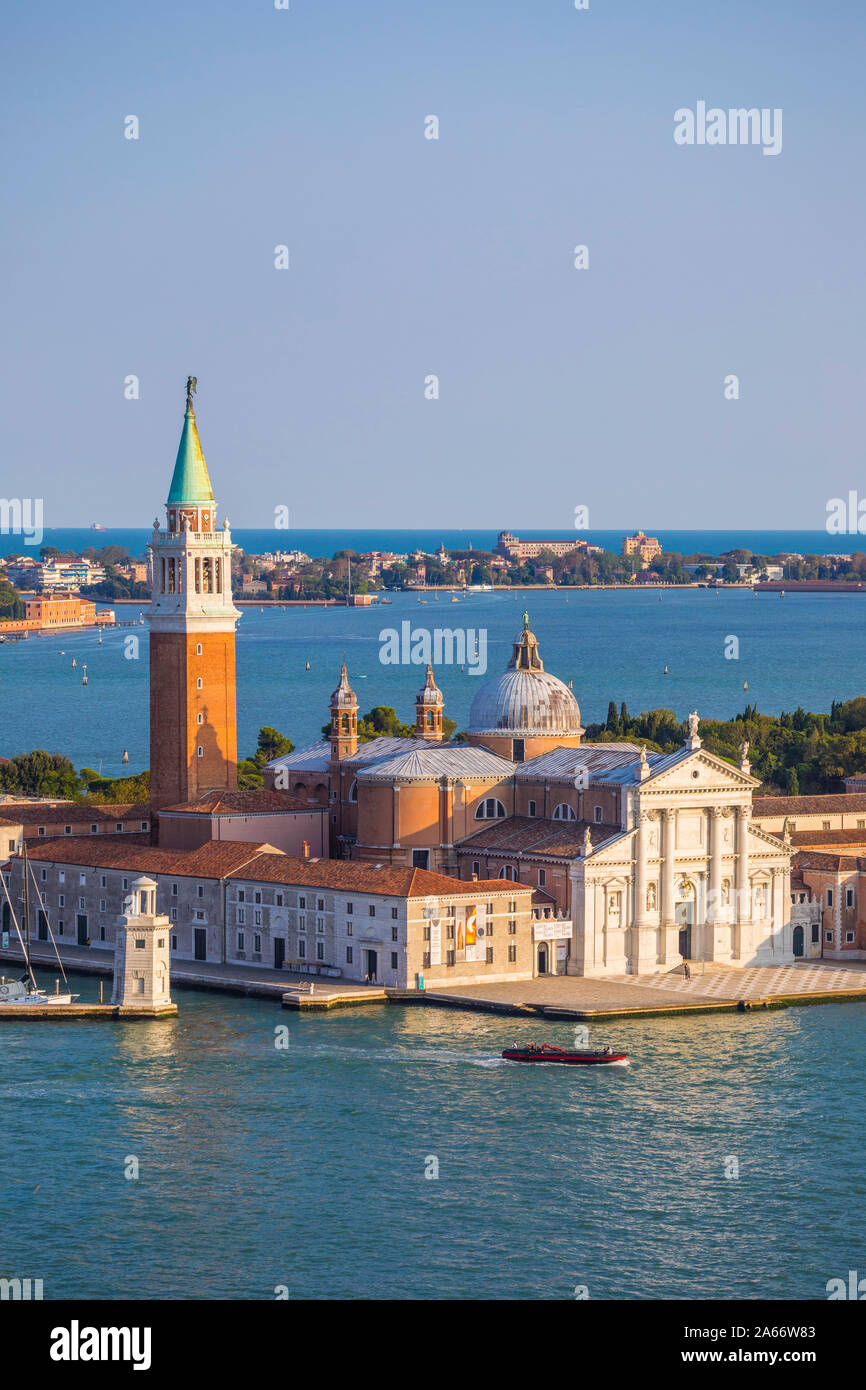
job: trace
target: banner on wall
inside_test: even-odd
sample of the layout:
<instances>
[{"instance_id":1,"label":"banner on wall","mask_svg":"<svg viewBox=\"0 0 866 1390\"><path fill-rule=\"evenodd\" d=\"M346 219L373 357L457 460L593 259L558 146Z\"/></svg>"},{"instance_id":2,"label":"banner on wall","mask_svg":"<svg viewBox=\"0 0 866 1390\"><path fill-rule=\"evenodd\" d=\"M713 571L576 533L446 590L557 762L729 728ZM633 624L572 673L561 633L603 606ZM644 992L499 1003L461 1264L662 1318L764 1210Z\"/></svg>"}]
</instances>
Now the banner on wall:
<instances>
[{"instance_id":1,"label":"banner on wall","mask_svg":"<svg viewBox=\"0 0 866 1390\"><path fill-rule=\"evenodd\" d=\"M477 962L485 960L486 955L485 946L485 929L483 923L479 921L478 910L474 907L467 912L466 923L466 961Z\"/></svg>"},{"instance_id":2,"label":"banner on wall","mask_svg":"<svg viewBox=\"0 0 866 1390\"><path fill-rule=\"evenodd\" d=\"M430 949L430 962L431 966L437 966L442 964L442 932L440 920L436 920L429 923L430 931L430 939L429 943Z\"/></svg>"}]
</instances>

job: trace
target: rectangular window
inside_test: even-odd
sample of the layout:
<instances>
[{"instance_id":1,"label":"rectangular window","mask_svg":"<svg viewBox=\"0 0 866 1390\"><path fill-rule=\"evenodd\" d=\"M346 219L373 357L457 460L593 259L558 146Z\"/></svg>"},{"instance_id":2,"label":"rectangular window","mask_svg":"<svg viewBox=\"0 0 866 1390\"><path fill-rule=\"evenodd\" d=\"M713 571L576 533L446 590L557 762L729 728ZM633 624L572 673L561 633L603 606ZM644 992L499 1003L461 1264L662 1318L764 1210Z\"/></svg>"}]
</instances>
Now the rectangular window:
<instances>
[{"instance_id":1,"label":"rectangular window","mask_svg":"<svg viewBox=\"0 0 866 1390\"><path fill-rule=\"evenodd\" d=\"M398 920L398 910L396 907L392 907L391 912L391 916L392 920Z\"/></svg>"},{"instance_id":2,"label":"rectangular window","mask_svg":"<svg viewBox=\"0 0 866 1390\"><path fill-rule=\"evenodd\" d=\"M254 922L256 926L262 925L262 911L258 909L254 911Z\"/></svg>"},{"instance_id":3,"label":"rectangular window","mask_svg":"<svg viewBox=\"0 0 866 1390\"><path fill-rule=\"evenodd\" d=\"M99 899L99 908L101 912L106 911L106 899Z\"/></svg>"},{"instance_id":4,"label":"rectangular window","mask_svg":"<svg viewBox=\"0 0 866 1390\"><path fill-rule=\"evenodd\" d=\"M812 929L812 942L817 944L820 941L819 928L818 924L813 924Z\"/></svg>"},{"instance_id":5,"label":"rectangular window","mask_svg":"<svg viewBox=\"0 0 866 1390\"><path fill-rule=\"evenodd\" d=\"M423 959L422 963L424 968L429 968L431 964L431 953L426 951L423 955Z\"/></svg>"},{"instance_id":6,"label":"rectangular window","mask_svg":"<svg viewBox=\"0 0 866 1390\"><path fill-rule=\"evenodd\" d=\"M178 939L176 935L172 935L171 942L171 947L172 951L177 951L177 943Z\"/></svg>"},{"instance_id":7,"label":"rectangular window","mask_svg":"<svg viewBox=\"0 0 866 1390\"><path fill-rule=\"evenodd\" d=\"M391 968L396 971L398 968L398 952L391 952Z\"/></svg>"},{"instance_id":8,"label":"rectangular window","mask_svg":"<svg viewBox=\"0 0 866 1390\"><path fill-rule=\"evenodd\" d=\"M65 906L65 895L60 894L58 898L58 904L61 908Z\"/></svg>"},{"instance_id":9,"label":"rectangular window","mask_svg":"<svg viewBox=\"0 0 866 1390\"><path fill-rule=\"evenodd\" d=\"M399 939L398 932L398 927L392 927L391 936L392 941L396 941Z\"/></svg>"},{"instance_id":10,"label":"rectangular window","mask_svg":"<svg viewBox=\"0 0 866 1390\"><path fill-rule=\"evenodd\" d=\"M528 816L532 818L536 816L536 800L529 800L528 805Z\"/></svg>"},{"instance_id":11,"label":"rectangular window","mask_svg":"<svg viewBox=\"0 0 866 1390\"><path fill-rule=\"evenodd\" d=\"M480 861L473 861L472 866L472 871L473 875L477 878L480 874Z\"/></svg>"},{"instance_id":12,"label":"rectangular window","mask_svg":"<svg viewBox=\"0 0 866 1390\"><path fill-rule=\"evenodd\" d=\"M59 873L58 878L60 883L65 883L65 871L61 870ZM102 878L102 887L106 887L106 879L104 875Z\"/></svg>"},{"instance_id":13,"label":"rectangular window","mask_svg":"<svg viewBox=\"0 0 866 1390\"><path fill-rule=\"evenodd\" d=\"M278 892L275 896L275 904L278 908L283 906L283 894Z\"/></svg>"},{"instance_id":14,"label":"rectangular window","mask_svg":"<svg viewBox=\"0 0 866 1390\"><path fill-rule=\"evenodd\" d=\"M450 948L446 953L446 966L454 966L456 958L456 952Z\"/></svg>"},{"instance_id":15,"label":"rectangular window","mask_svg":"<svg viewBox=\"0 0 866 1390\"><path fill-rule=\"evenodd\" d=\"M239 889L237 895L237 902L245 902L245 889Z\"/></svg>"},{"instance_id":16,"label":"rectangular window","mask_svg":"<svg viewBox=\"0 0 866 1390\"><path fill-rule=\"evenodd\" d=\"M855 935L853 931L847 931L846 934L846 943L854 943Z\"/></svg>"},{"instance_id":17,"label":"rectangular window","mask_svg":"<svg viewBox=\"0 0 866 1390\"><path fill-rule=\"evenodd\" d=\"M82 885L86 885L86 873L79 873L79 883ZM126 887L126 882L124 882L124 887Z\"/></svg>"},{"instance_id":18,"label":"rectangular window","mask_svg":"<svg viewBox=\"0 0 866 1390\"><path fill-rule=\"evenodd\" d=\"M517 930L516 920L510 919L508 923L508 931L510 935L515 935Z\"/></svg>"},{"instance_id":19,"label":"rectangular window","mask_svg":"<svg viewBox=\"0 0 866 1390\"><path fill-rule=\"evenodd\" d=\"M825 942L832 943L833 939L832 931L825 931Z\"/></svg>"},{"instance_id":20,"label":"rectangular window","mask_svg":"<svg viewBox=\"0 0 866 1390\"><path fill-rule=\"evenodd\" d=\"M515 900L510 900L508 906L508 910L510 914L515 914L517 910L517 905Z\"/></svg>"},{"instance_id":21,"label":"rectangular window","mask_svg":"<svg viewBox=\"0 0 866 1390\"><path fill-rule=\"evenodd\" d=\"M376 914L376 910L375 906L371 904L368 908L368 913L369 917L373 918Z\"/></svg>"},{"instance_id":22,"label":"rectangular window","mask_svg":"<svg viewBox=\"0 0 866 1390\"><path fill-rule=\"evenodd\" d=\"M86 901L84 897L79 897L78 901L79 909L84 911L86 906Z\"/></svg>"},{"instance_id":23,"label":"rectangular window","mask_svg":"<svg viewBox=\"0 0 866 1390\"><path fill-rule=\"evenodd\" d=\"M321 917L316 917L316 927L317 933L322 934L324 933L325 927L324 919Z\"/></svg>"},{"instance_id":24,"label":"rectangular window","mask_svg":"<svg viewBox=\"0 0 866 1390\"><path fill-rule=\"evenodd\" d=\"M66 825L64 828L64 833L67 835L71 835L72 831L71 825Z\"/></svg>"},{"instance_id":25,"label":"rectangular window","mask_svg":"<svg viewBox=\"0 0 866 1390\"><path fill-rule=\"evenodd\" d=\"M306 944L303 939L299 939L298 944L298 954L300 959L305 959L306 955Z\"/></svg>"},{"instance_id":26,"label":"rectangular window","mask_svg":"<svg viewBox=\"0 0 866 1390\"><path fill-rule=\"evenodd\" d=\"M237 908L237 920L238 924L245 924L245 908Z\"/></svg>"},{"instance_id":27,"label":"rectangular window","mask_svg":"<svg viewBox=\"0 0 866 1390\"><path fill-rule=\"evenodd\" d=\"M493 947L489 945L486 949L486 964L493 964Z\"/></svg>"},{"instance_id":28,"label":"rectangular window","mask_svg":"<svg viewBox=\"0 0 866 1390\"><path fill-rule=\"evenodd\" d=\"M172 922L177 922L178 918L178 910L175 908L170 908L170 918Z\"/></svg>"},{"instance_id":29,"label":"rectangular window","mask_svg":"<svg viewBox=\"0 0 866 1390\"><path fill-rule=\"evenodd\" d=\"M346 946L346 964L353 964L353 946Z\"/></svg>"},{"instance_id":30,"label":"rectangular window","mask_svg":"<svg viewBox=\"0 0 866 1390\"><path fill-rule=\"evenodd\" d=\"M454 923L448 923L446 927L446 933L447 939L453 940L455 937L455 928Z\"/></svg>"},{"instance_id":31,"label":"rectangular window","mask_svg":"<svg viewBox=\"0 0 866 1390\"><path fill-rule=\"evenodd\" d=\"M101 887L106 888L107 886L107 876L102 874L101 879ZM61 873L60 877L61 881L65 881L65 874Z\"/></svg>"},{"instance_id":32,"label":"rectangular window","mask_svg":"<svg viewBox=\"0 0 866 1390\"><path fill-rule=\"evenodd\" d=\"M829 820L825 820L822 824L823 830L830 830L831 824Z\"/></svg>"},{"instance_id":33,"label":"rectangular window","mask_svg":"<svg viewBox=\"0 0 866 1390\"><path fill-rule=\"evenodd\" d=\"M516 962L517 956L517 949L515 943L510 943L508 949L508 959L510 963Z\"/></svg>"},{"instance_id":34,"label":"rectangular window","mask_svg":"<svg viewBox=\"0 0 866 1390\"><path fill-rule=\"evenodd\" d=\"M849 909L854 906L854 890L850 888L846 889L846 905Z\"/></svg>"},{"instance_id":35,"label":"rectangular window","mask_svg":"<svg viewBox=\"0 0 866 1390\"><path fill-rule=\"evenodd\" d=\"M353 902L347 902L346 907L346 911L348 915L352 915L354 910Z\"/></svg>"},{"instance_id":36,"label":"rectangular window","mask_svg":"<svg viewBox=\"0 0 866 1390\"><path fill-rule=\"evenodd\" d=\"M261 934L254 934L254 953L261 953Z\"/></svg>"},{"instance_id":37,"label":"rectangular window","mask_svg":"<svg viewBox=\"0 0 866 1390\"><path fill-rule=\"evenodd\" d=\"M98 830L98 827L96 823L92 823L90 829L91 834L97 834Z\"/></svg>"},{"instance_id":38,"label":"rectangular window","mask_svg":"<svg viewBox=\"0 0 866 1390\"><path fill-rule=\"evenodd\" d=\"M63 936L64 932L64 924L63 920L58 920L58 934Z\"/></svg>"},{"instance_id":39,"label":"rectangular window","mask_svg":"<svg viewBox=\"0 0 866 1390\"><path fill-rule=\"evenodd\" d=\"M262 895L261 891L254 891L254 901L257 905L262 903Z\"/></svg>"},{"instance_id":40,"label":"rectangular window","mask_svg":"<svg viewBox=\"0 0 866 1390\"><path fill-rule=\"evenodd\" d=\"M353 935L353 923L347 921L346 926L346 933L349 937Z\"/></svg>"},{"instance_id":41,"label":"rectangular window","mask_svg":"<svg viewBox=\"0 0 866 1390\"><path fill-rule=\"evenodd\" d=\"M129 887L129 882L128 878L122 878L122 890L126 891Z\"/></svg>"},{"instance_id":42,"label":"rectangular window","mask_svg":"<svg viewBox=\"0 0 866 1390\"><path fill-rule=\"evenodd\" d=\"M826 902L827 907L833 907L833 889L827 889L827 895L826 893L827 903Z\"/></svg>"},{"instance_id":43,"label":"rectangular window","mask_svg":"<svg viewBox=\"0 0 866 1390\"><path fill-rule=\"evenodd\" d=\"M539 887L544 887L546 883L546 871L543 869L538 869L538 883Z\"/></svg>"},{"instance_id":44,"label":"rectangular window","mask_svg":"<svg viewBox=\"0 0 866 1390\"><path fill-rule=\"evenodd\" d=\"M197 887L197 896L201 899L204 895L204 890L203 885L199 884Z\"/></svg>"},{"instance_id":45,"label":"rectangular window","mask_svg":"<svg viewBox=\"0 0 866 1390\"><path fill-rule=\"evenodd\" d=\"M318 960L324 960L324 943L320 941L316 942L316 955Z\"/></svg>"},{"instance_id":46,"label":"rectangular window","mask_svg":"<svg viewBox=\"0 0 866 1390\"><path fill-rule=\"evenodd\" d=\"M594 823L601 823L603 811L602 807L598 805L594 807Z\"/></svg>"},{"instance_id":47,"label":"rectangular window","mask_svg":"<svg viewBox=\"0 0 866 1390\"><path fill-rule=\"evenodd\" d=\"M324 910L325 904L323 899L319 898L317 901L317 910L321 912Z\"/></svg>"}]
</instances>

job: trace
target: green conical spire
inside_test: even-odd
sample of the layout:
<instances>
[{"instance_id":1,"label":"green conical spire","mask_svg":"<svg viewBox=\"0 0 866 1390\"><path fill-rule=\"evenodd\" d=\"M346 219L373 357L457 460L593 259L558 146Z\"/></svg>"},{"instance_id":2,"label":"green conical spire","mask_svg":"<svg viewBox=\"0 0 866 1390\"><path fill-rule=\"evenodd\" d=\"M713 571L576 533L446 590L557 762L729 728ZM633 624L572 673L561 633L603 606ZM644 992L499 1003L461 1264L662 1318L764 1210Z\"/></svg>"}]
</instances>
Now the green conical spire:
<instances>
[{"instance_id":1,"label":"green conical spire","mask_svg":"<svg viewBox=\"0 0 866 1390\"><path fill-rule=\"evenodd\" d=\"M192 403L192 394L195 388L195 378L189 378L187 386L187 408L170 489L167 501L169 505L182 503L205 504L214 502L214 496L197 428L195 415Z\"/></svg>"}]
</instances>

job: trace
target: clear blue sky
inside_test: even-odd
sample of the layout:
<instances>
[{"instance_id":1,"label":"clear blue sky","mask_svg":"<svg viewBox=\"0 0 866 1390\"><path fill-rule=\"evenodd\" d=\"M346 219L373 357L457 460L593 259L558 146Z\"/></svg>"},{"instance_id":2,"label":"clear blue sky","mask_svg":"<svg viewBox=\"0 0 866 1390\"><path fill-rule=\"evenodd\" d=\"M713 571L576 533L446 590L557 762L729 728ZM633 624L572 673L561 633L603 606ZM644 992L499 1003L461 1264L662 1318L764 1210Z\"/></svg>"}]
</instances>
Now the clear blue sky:
<instances>
[{"instance_id":1,"label":"clear blue sky","mask_svg":"<svg viewBox=\"0 0 866 1390\"><path fill-rule=\"evenodd\" d=\"M8 283L2 366L2 495L45 498L45 525L149 524L166 495L182 420L185 375L199 376L198 420L218 499L234 525L267 526L282 503L298 527L339 525L569 527L577 504L590 507L590 527L822 527L828 497L866 488L863 457L866 6L859 0L592 0L586 13L564 0L293 0L287 13L265 0L42 1L4 13L2 94L6 208L0 239ZM673 113L702 99L710 105L783 108L783 153L766 158L759 148L676 146ZM590 270L572 269L575 244L590 246ZM726 374L740 375L740 400L723 399ZM289 245L291 269L273 269L274 246ZM123 379L139 375L141 399L124 400ZM439 374L440 400L424 399L424 377ZM424 117L440 118L439 142L424 139ZM140 118L140 140L124 139L124 117Z\"/></svg>"}]
</instances>

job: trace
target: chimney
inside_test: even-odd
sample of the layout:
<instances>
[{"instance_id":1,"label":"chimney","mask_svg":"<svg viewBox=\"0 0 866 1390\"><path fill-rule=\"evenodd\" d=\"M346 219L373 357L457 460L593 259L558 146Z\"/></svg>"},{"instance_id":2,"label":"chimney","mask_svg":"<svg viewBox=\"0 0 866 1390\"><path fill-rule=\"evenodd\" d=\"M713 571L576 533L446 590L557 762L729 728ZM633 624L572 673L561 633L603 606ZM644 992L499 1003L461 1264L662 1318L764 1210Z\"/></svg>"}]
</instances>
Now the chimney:
<instances>
[{"instance_id":1,"label":"chimney","mask_svg":"<svg viewBox=\"0 0 866 1390\"><path fill-rule=\"evenodd\" d=\"M307 839L302 842L302 855L304 859L309 859L310 855L310 843Z\"/></svg>"}]
</instances>

